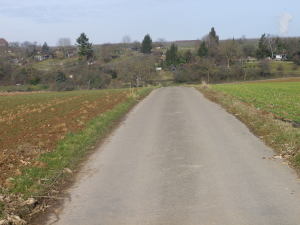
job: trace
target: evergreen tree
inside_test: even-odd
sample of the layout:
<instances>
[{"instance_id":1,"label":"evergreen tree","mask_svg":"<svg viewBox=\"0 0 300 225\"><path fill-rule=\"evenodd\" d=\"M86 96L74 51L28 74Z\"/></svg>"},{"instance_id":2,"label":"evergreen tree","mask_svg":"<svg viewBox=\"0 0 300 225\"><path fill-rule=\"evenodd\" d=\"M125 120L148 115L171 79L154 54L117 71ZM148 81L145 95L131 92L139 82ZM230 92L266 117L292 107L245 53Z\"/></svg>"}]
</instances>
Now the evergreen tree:
<instances>
[{"instance_id":1,"label":"evergreen tree","mask_svg":"<svg viewBox=\"0 0 300 225\"><path fill-rule=\"evenodd\" d=\"M50 49L46 42L45 41L42 47L42 53L45 54L49 54L50 53Z\"/></svg>"},{"instance_id":2,"label":"evergreen tree","mask_svg":"<svg viewBox=\"0 0 300 225\"><path fill-rule=\"evenodd\" d=\"M142 41L142 45L141 52L145 54L150 54L152 49L152 40L149 34L147 34L144 38L143 43Z\"/></svg>"},{"instance_id":3,"label":"evergreen tree","mask_svg":"<svg viewBox=\"0 0 300 225\"><path fill-rule=\"evenodd\" d=\"M275 41L276 48L278 52L276 52L282 54L286 52L286 46L284 42L281 38L277 37Z\"/></svg>"},{"instance_id":4,"label":"evergreen tree","mask_svg":"<svg viewBox=\"0 0 300 225\"><path fill-rule=\"evenodd\" d=\"M271 55L271 53L268 47L267 42L266 34L263 34L260 39L259 41L257 53L256 54L259 59L264 59L262 58L270 57Z\"/></svg>"},{"instance_id":5,"label":"evergreen tree","mask_svg":"<svg viewBox=\"0 0 300 225\"><path fill-rule=\"evenodd\" d=\"M78 49L78 53L80 57L86 57L87 60L89 60L93 58L94 53L92 47L92 43L90 43L88 38L87 37L85 33L82 33L79 38L78 37L76 41L77 43Z\"/></svg>"},{"instance_id":6,"label":"evergreen tree","mask_svg":"<svg viewBox=\"0 0 300 225\"><path fill-rule=\"evenodd\" d=\"M207 42L203 41L200 46L198 50L198 51L197 55L201 57L207 57L208 55L208 49L206 45L206 43Z\"/></svg>"},{"instance_id":7,"label":"evergreen tree","mask_svg":"<svg viewBox=\"0 0 300 225\"><path fill-rule=\"evenodd\" d=\"M209 32L208 36L206 40L206 44L208 49L208 56L212 57L216 57L218 55L219 51L219 36L217 35L214 27L212 27L210 32Z\"/></svg>"},{"instance_id":8,"label":"evergreen tree","mask_svg":"<svg viewBox=\"0 0 300 225\"><path fill-rule=\"evenodd\" d=\"M219 44L219 36L217 35L214 27L212 27L210 32L209 33L209 37L210 41L214 41L215 43Z\"/></svg>"},{"instance_id":9,"label":"evergreen tree","mask_svg":"<svg viewBox=\"0 0 300 225\"><path fill-rule=\"evenodd\" d=\"M173 43L169 49L167 50L166 55L166 61L167 65L177 65L179 62L178 51L178 47Z\"/></svg>"}]
</instances>

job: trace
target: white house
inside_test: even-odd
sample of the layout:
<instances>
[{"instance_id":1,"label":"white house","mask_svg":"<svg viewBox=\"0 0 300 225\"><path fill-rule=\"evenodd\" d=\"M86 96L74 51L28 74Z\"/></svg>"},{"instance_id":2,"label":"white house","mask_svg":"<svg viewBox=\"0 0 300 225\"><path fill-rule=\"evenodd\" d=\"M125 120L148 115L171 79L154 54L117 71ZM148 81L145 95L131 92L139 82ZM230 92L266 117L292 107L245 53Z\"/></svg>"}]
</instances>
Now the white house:
<instances>
[{"instance_id":1,"label":"white house","mask_svg":"<svg viewBox=\"0 0 300 225\"><path fill-rule=\"evenodd\" d=\"M43 61L44 59L42 55L35 55L34 58L36 61Z\"/></svg>"},{"instance_id":2,"label":"white house","mask_svg":"<svg viewBox=\"0 0 300 225\"><path fill-rule=\"evenodd\" d=\"M287 59L287 56L284 54L279 54L275 55L275 60L278 61L283 61Z\"/></svg>"},{"instance_id":3,"label":"white house","mask_svg":"<svg viewBox=\"0 0 300 225\"><path fill-rule=\"evenodd\" d=\"M248 56L247 58L247 62L256 62L258 60L254 57Z\"/></svg>"}]
</instances>

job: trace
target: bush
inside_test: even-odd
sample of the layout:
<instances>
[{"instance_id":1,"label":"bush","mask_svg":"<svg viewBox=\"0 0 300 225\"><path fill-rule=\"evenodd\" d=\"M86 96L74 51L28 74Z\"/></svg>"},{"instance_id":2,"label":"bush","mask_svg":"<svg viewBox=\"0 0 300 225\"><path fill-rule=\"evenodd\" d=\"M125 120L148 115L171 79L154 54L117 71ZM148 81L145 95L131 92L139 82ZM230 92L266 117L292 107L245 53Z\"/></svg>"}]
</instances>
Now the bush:
<instances>
[{"instance_id":1,"label":"bush","mask_svg":"<svg viewBox=\"0 0 300 225\"><path fill-rule=\"evenodd\" d=\"M87 77L89 79L88 82L88 88L91 89L100 89L105 88L110 85L111 79L112 79L110 75L102 73L103 74L100 73L96 74L92 74Z\"/></svg>"},{"instance_id":2,"label":"bush","mask_svg":"<svg viewBox=\"0 0 300 225\"><path fill-rule=\"evenodd\" d=\"M293 57L292 60L296 65L300 65L300 52L296 53Z\"/></svg>"},{"instance_id":3,"label":"bush","mask_svg":"<svg viewBox=\"0 0 300 225\"><path fill-rule=\"evenodd\" d=\"M67 81L67 77L66 76L62 71L58 71L56 75L56 80L55 78L56 83L63 83Z\"/></svg>"},{"instance_id":4,"label":"bush","mask_svg":"<svg viewBox=\"0 0 300 225\"><path fill-rule=\"evenodd\" d=\"M293 64L292 66L292 70L295 71L298 69L298 65L297 64Z\"/></svg>"},{"instance_id":5,"label":"bush","mask_svg":"<svg viewBox=\"0 0 300 225\"><path fill-rule=\"evenodd\" d=\"M283 72L284 70L284 68L282 64L279 64L276 69L277 69L278 72Z\"/></svg>"},{"instance_id":6,"label":"bush","mask_svg":"<svg viewBox=\"0 0 300 225\"><path fill-rule=\"evenodd\" d=\"M40 83L41 79L39 77L35 77L33 78L28 82L32 85L38 85Z\"/></svg>"},{"instance_id":7,"label":"bush","mask_svg":"<svg viewBox=\"0 0 300 225\"><path fill-rule=\"evenodd\" d=\"M268 60L264 60L260 62L258 66L259 70L259 73L261 77L267 77L271 75L271 71L270 62Z\"/></svg>"},{"instance_id":8,"label":"bush","mask_svg":"<svg viewBox=\"0 0 300 225\"><path fill-rule=\"evenodd\" d=\"M188 65L183 65L178 68L174 73L174 76L175 82L180 82L178 83L187 82L199 82L206 78L207 74L199 64L186 64Z\"/></svg>"},{"instance_id":9,"label":"bush","mask_svg":"<svg viewBox=\"0 0 300 225\"><path fill-rule=\"evenodd\" d=\"M55 83L51 85L50 89L53 91L70 91L75 90L75 85L72 83L68 81L68 82Z\"/></svg>"}]
</instances>

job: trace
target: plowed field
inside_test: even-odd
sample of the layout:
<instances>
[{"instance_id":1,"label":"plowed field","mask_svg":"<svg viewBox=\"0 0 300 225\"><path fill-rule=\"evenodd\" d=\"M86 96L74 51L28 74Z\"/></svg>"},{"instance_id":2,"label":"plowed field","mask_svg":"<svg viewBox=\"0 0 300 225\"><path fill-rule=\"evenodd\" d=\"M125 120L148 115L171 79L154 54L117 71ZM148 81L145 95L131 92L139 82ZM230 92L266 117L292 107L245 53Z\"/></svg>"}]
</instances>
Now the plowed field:
<instances>
[{"instance_id":1,"label":"plowed field","mask_svg":"<svg viewBox=\"0 0 300 225\"><path fill-rule=\"evenodd\" d=\"M20 94L0 95L0 185L5 183L6 179L11 176L16 175L20 172L19 168L25 165L34 163L34 159L43 153L48 152L54 149L59 141L65 137L69 133L75 132L85 127L86 123L93 118L111 109L128 98L129 91L125 90L103 90L99 91L82 91L57 93L53 92L46 93Z\"/></svg>"}]
</instances>

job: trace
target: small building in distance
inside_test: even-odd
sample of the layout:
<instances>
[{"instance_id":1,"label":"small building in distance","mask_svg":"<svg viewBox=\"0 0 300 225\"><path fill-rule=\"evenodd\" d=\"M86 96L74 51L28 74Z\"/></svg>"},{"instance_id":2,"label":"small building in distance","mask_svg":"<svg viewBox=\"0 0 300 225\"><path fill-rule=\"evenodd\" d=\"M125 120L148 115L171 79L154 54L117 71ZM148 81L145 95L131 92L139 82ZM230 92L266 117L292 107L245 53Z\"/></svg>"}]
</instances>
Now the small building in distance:
<instances>
[{"instance_id":1,"label":"small building in distance","mask_svg":"<svg viewBox=\"0 0 300 225\"><path fill-rule=\"evenodd\" d=\"M275 60L278 61L286 61L287 59L287 55L285 54L278 54L275 56Z\"/></svg>"},{"instance_id":2,"label":"small building in distance","mask_svg":"<svg viewBox=\"0 0 300 225\"><path fill-rule=\"evenodd\" d=\"M247 62L256 62L258 60L254 57L248 56L247 58Z\"/></svg>"},{"instance_id":3,"label":"small building in distance","mask_svg":"<svg viewBox=\"0 0 300 225\"><path fill-rule=\"evenodd\" d=\"M0 47L8 47L9 45L9 44L4 38L0 38Z\"/></svg>"}]
</instances>

